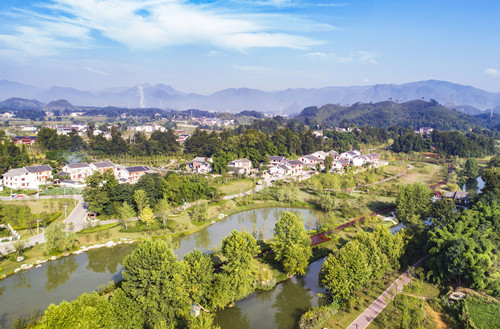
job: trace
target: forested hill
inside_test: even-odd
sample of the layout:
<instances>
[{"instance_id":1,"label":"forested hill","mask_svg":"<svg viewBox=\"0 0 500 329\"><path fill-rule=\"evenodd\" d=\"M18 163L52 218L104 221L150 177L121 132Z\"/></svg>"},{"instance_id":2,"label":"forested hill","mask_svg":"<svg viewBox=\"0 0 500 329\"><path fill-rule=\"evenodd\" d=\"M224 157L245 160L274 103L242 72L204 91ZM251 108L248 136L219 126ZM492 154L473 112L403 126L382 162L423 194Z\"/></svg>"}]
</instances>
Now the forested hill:
<instances>
[{"instance_id":1,"label":"forested hill","mask_svg":"<svg viewBox=\"0 0 500 329\"><path fill-rule=\"evenodd\" d=\"M372 126L380 128L398 125L404 127L431 127L435 129L444 130L456 129L459 130L467 130L476 126L480 126L488 128L493 128L498 125L498 114L495 117L492 123L489 118L467 115L445 107L432 100L428 102L420 100L416 100L403 103L398 103L390 101L386 101L377 103L357 103L348 107L330 104L319 107L309 107L304 109L294 120L311 126L322 125L329 127L342 126L348 124L355 124L361 126Z\"/></svg>"}]
</instances>

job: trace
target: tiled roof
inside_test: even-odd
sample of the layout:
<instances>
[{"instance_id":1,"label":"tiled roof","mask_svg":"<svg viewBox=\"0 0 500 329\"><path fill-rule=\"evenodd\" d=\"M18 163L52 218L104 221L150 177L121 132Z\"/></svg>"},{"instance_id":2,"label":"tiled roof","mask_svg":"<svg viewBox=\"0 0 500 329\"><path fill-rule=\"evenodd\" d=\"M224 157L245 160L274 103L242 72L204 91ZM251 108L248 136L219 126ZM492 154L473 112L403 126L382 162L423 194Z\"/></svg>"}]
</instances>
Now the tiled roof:
<instances>
[{"instance_id":1,"label":"tiled roof","mask_svg":"<svg viewBox=\"0 0 500 329\"><path fill-rule=\"evenodd\" d=\"M90 166L86 163L74 163L72 164L67 164L68 167L72 169L85 168Z\"/></svg>"},{"instance_id":2,"label":"tiled roof","mask_svg":"<svg viewBox=\"0 0 500 329\"><path fill-rule=\"evenodd\" d=\"M101 162L96 162L91 164L93 165L97 168L105 168L114 167L114 164L112 162L108 161L105 161Z\"/></svg>"},{"instance_id":3,"label":"tiled roof","mask_svg":"<svg viewBox=\"0 0 500 329\"><path fill-rule=\"evenodd\" d=\"M28 173L28 171L24 168L13 168L15 169L11 169L2 175L5 177L14 177L23 175Z\"/></svg>"},{"instance_id":4,"label":"tiled roof","mask_svg":"<svg viewBox=\"0 0 500 329\"><path fill-rule=\"evenodd\" d=\"M49 165L41 165L37 166L26 166L25 169L29 172L37 172L52 171L52 167Z\"/></svg>"},{"instance_id":5,"label":"tiled roof","mask_svg":"<svg viewBox=\"0 0 500 329\"><path fill-rule=\"evenodd\" d=\"M145 166L135 166L131 167L126 167L125 169L129 172L140 172L149 170L149 168Z\"/></svg>"}]
</instances>

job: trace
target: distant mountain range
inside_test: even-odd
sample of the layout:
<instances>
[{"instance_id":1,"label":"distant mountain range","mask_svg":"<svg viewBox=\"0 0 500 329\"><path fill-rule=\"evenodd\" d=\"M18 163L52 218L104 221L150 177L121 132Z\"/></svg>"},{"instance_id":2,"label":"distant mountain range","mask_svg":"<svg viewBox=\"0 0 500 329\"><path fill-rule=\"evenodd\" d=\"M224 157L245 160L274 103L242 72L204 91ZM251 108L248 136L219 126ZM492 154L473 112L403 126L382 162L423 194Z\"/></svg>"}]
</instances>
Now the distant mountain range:
<instances>
[{"instance_id":1,"label":"distant mountain range","mask_svg":"<svg viewBox=\"0 0 500 329\"><path fill-rule=\"evenodd\" d=\"M73 88L59 87L52 87L48 89L43 89L5 80L0 80L0 99L19 98L30 99L34 102L49 103L53 101L63 99L78 106L88 106L101 107L112 106L130 108L142 108L192 109L234 112L253 110L282 114L289 114L298 113L304 108L310 106L321 106L326 104L351 105L359 102L363 103L387 101L393 101L399 103L414 100L427 100L434 99L440 103L465 114L479 114L492 107L500 107L500 93L494 93L471 87L443 81L432 80L408 83L399 85L389 84L381 84L368 86L328 87L316 89L291 89L269 92L248 88L226 89L207 95L181 92L169 86L161 84L154 85L146 84L137 85L130 88L118 88L108 89L96 92L82 91Z\"/></svg>"}]
</instances>

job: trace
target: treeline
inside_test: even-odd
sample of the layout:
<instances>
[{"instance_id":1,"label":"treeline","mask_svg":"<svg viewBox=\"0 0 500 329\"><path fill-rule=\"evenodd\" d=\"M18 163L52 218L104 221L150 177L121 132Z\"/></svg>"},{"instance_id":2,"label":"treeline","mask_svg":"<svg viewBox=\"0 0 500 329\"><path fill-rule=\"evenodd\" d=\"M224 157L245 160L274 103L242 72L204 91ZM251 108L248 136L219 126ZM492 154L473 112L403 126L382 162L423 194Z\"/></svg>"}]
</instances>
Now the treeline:
<instances>
[{"instance_id":1,"label":"treeline","mask_svg":"<svg viewBox=\"0 0 500 329\"><path fill-rule=\"evenodd\" d=\"M180 176L175 173L170 173L165 176L158 174L149 174L141 176L136 184L119 184L112 172L101 173L97 171L86 179L87 186L84 190L84 196L90 211L105 215L115 215L120 216L120 210L123 204L126 203L134 207L136 211L141 211L141 206L134 197L138 190L144 191L146 195L146 202L151 209L155 209L158 203L162 200L167 201L169 205L180 205L184 202L190 202L201 199L208 199L214 197L218 197L219 193L215 187L210 184L206 177L200 175Z\"/></svg>"},{"instance_id":2,"label":"treeline","mask_svg":"<svg viewBox=\"0 0 500 329\"><path fill-rule=\"evenodd\" d=\"M26 151L24 146L19 147L11 142L3 130L0 130L0 174L2 174L9 170L9 169L22 167L30 164L30 158Z\"/></svg>"},{"instance_id":3,"label":"treeline","mask_svg":"<svg viewBox=\"0 0 500 329\"><path fill-rule=\"evenodd\" d=\"M69 150L70 152L87 151L92 154L101 156L108 155L119 155L128 154L132 156L146 156L164 154L174 154L180 150L180 145L171 129L164 132L154 131L148 139L145 134L139 132L135 133L133 137L126 139L123 138L121 133L117 127L113 126L110 132L111 138L107 139L101 134L94 136L92 129L89 129L89 141L87 142L74 130L67 135L58 135L56 130L48 128L43 128L38 132L37 141L41 147L50 151L64 151Z\"/></svg>"},{"instance_id":4,"label":"treeline","mask_svg":"<svg viewBox=\"0 0 500 329\"><path fill-rule=\"evenodd\" d=\"M319 284L326 288L328 296L332 301L340 305L351 304L355 302L355 294L374 280L380 278L389 271L399 269L400 264L399 260L404 251L405 243L403 234L392 235L387 226L377 226L374 232L362 231L356 234L353 240L341 247L337 253L330 254L323 264L319 276Z\"/></svg>"},{"instance_id":5,"label":"treeline","mask_svg":"<svg viewBox=\"0 0 500 329\"><path fill-rule=\"evenodd\" d=\"M442 132L435 130L429 135L424 136L417 134L410 130L407 130L395 138L391 148L395 152L402 152L407 153L411 152L434 151L437 153L453 156L466 157L480 157L496 153L495 142L490 131L478 129L472 131L464 134L458 131L446 131Z\"/></svg>"}]
</instances>

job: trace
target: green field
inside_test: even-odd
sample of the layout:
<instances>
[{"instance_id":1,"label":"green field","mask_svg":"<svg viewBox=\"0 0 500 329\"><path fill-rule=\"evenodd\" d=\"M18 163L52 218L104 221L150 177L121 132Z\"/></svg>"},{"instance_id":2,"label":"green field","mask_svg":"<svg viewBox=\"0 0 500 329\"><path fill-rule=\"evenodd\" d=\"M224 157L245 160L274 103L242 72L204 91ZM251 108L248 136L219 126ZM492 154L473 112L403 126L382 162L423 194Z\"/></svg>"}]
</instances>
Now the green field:
<instances>
[{"instance_id":1,"label":"green field","mask_svg":"<svg viewBox=\"0 0 500 329\"><path fill-rule=\"evenodd\" d=\"M246 179L244 180L240 180L231 182L227 184L222 185L218 187L219 191L225 195L232 195L241 193L242 191L245 192L253 188L254 184L252 180L250 179Z\"/></svg>"}]
</instances>

